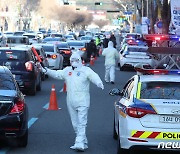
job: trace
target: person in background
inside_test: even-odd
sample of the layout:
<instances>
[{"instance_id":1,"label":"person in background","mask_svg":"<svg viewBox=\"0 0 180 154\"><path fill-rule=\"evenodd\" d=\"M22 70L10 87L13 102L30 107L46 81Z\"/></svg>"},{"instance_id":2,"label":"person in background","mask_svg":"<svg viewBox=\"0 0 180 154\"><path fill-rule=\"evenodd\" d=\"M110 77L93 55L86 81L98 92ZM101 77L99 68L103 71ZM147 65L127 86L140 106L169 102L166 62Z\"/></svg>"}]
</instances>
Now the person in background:
<instances>
[{"instance_id":1,"label":"person in background","mask_svg":"<svg viewBox=\"0 0 180 154\"><path fill-rule=\"evenodd\" d=\"M113 43L114 42L110 41L109 40L108 47L103 50L102 55L105 56L105 81L106 83L111 82L111 84L114 84L115 78L115 73L116 59L119 59L119 55L117 50L113 47Z\"/></svg>"},{"instance_id":2,"label":"person in background","mask_svg":"<svg viewBox=\"0 0 180 154\"><path fill-rule=\"evenodd\" d=\"M116 48L117 43L116 42L116 38L113 33L112 35L111 33L110 39L109 40L113 42L113 47Z\"/></svg>"},{"instance_id":3,"label":"person in background","mask_svg":"<svg viewBox=\"0 0 180 154\"><path fill-rule=\"evenodd\" d=\"M88 116L88 112L90 105L90 95L89 90L90 82L94 83L98 87L104 90L104 86L98 74L94 72L91 68L84 66L83 66L81 58L79 54L75 53L73 53L70 58L71 67L70 65L62 70L53 70L46 68L42 68L43 72L47 74L49 76L53 78L61 80L65 80L65 82L67 86L67 106L70 116L71 120L76 136L74 145L70 147L71 149L79 151L83 151L88 148L88 141L86 135L86 129Z\"/></svg>"},{"instance_id":4,"label":"person in background","mask_svg":"<svg viewBox=\"0 0 180 154\"><path fill-rule=\"evenodd\" d=\"M106 35L104 35L103 44L103 48L107 48L108 46L109 39L108 39Z\"/></svg>"},{"instance_id":5,"label":"person in background","mask_svg":"<svg viewBox=\"0 0 180 154\"><path fill-rule=\"evenodd\" d=\"M101 47L101 40L99 34L96 38L96 51L97 49L95 57L99 57L99 51Z\"/></svg>"},{"instance_id":6,"label":"person in background","mask_svg":"<svg viewBox=\"0 0 180 154\"><path fill-rule=\"evenodd\" d=\"M86 62L87 64L85 65L89 66L89 62L90 62L91 55L95 56L97 51L96 43L95 45L93 38L89 43L88 42L86 46L87 56Z\"/></svg>"}]
</instances>

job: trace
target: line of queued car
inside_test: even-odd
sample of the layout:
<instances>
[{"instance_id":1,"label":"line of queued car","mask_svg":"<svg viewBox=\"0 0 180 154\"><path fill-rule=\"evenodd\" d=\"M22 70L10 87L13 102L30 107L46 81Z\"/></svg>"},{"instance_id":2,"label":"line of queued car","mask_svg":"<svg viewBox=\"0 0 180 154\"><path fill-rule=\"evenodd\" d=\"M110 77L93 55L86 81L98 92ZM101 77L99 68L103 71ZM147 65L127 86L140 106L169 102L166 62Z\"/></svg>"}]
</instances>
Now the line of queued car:
<instances>
[{"instance_id":1,"label":"line of queued car","mask_svg":"<svg viewBox=\"0 0 180 154\"><path fill-rule=\"evenodd\" d=\"M35 96L37 91L41 91L41 87L43 82L47 77L42 71L41 66L43 65L46 67L53 69L58 70L70 65L70 57L73 52L77 52L81 55L82 59L86 59L86 41L82 40L76 40L73 33L64 36L61 34L53 32L46 33L42 30L43 31L34 33L33 31L24 32L26 31L6 32L4 36L1 37L0 42L0 108L0 140L6 140L11 145L15 145L21 147L26 147L28 143L28 108L25 102L24 94Z\"/></svg>"}]
</instances>

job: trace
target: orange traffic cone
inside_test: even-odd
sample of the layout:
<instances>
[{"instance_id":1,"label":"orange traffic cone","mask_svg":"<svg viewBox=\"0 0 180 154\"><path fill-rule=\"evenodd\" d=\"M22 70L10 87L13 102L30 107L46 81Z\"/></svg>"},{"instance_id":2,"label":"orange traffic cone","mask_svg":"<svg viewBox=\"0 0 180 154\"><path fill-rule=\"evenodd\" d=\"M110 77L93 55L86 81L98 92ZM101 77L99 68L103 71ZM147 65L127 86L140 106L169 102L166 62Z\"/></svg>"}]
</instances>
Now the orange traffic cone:
<instances>
[{"instance_id":1,"label":"orange traffic cone","mask_svg":"<svg viewBox=\"0 0 180 154\"><path fill-rule=\"evenodd\" d=\"M100 48L99 51L99 55L103 54L102 53L102 48Z\"/></svg>"},{"instance_id":2,"label":"orange traffic cone","mask_svg":"<svg viewBox=\"0 0 180 154\"><path fill-rule=\"evenodd\" d=\"M91 56L90 61L90 65L94 65L94 60L93 56Z\"/></svg>"},{"instance_id":3,"label":"orange traffic cone","mask_svg":"<svg viewBox=\"0 0 180 154\"><path fill-rule=\"evenodd\" d=\"M54 83L52 86L50 98L49 106L48 110L58 110L59 109L58 106L57 101L55 88Z\"/></svg>"},{"instance_id":4,"label":"orange traffic cone","mask_svg":"<svg viewBox=\"0 0 180 154\"><path fill-rule=\"evenodd\" d=\"M85 61L83 59L82 64L85 65Z\"/></svg>"},{"instance_id":5,"label":"orange traffic cone","mask_svg":"<svg viewBox=\"0 0 180 154\"><path fill-rule=\"evenodd\" d=\"M63 92L66 92L66 83L64 81Z\"/></svg>"}]
</instances>

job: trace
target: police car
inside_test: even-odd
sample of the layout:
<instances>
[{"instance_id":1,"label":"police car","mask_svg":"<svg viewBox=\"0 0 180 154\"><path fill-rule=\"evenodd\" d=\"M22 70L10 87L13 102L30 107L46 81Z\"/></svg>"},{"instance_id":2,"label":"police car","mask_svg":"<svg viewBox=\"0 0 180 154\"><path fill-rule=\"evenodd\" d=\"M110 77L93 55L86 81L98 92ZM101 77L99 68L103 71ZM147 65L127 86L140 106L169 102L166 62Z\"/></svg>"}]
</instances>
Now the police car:
<instances>
[{"instance_id":1,"label":"police car","mask_svg":"<svg viewBox=\"0 0 180 154\"><path fill-rule=\"evenodd\" d=\"M117 89L113 89L108 93L113 96L120 96L118 100L114 103L114 126L113 137L118 140L118 153L123 154L128 153L130 149L137 148L145 147L147 149L158 149L159 144L162 143L174 142L180 145L180 75L179 77L180 71L178 70L174 70L152 69L147 70L143 69L139 69L140 75L135 75L130 79L127 82L122 90ZM160 151L165 149L159 148ZM146 73L146 76L141 72Z\"/></svg>"}]
</instances>

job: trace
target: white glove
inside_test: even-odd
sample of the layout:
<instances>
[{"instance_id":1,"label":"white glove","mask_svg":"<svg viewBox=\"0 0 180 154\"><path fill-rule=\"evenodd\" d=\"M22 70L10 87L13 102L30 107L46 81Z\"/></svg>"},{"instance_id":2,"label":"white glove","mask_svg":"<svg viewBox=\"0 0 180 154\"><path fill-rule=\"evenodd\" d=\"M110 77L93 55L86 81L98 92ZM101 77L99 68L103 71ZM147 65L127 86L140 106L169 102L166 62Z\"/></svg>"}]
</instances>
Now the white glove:
<instances>
[{"instance_id":1,"label":"white glove","mask_svg":"<svg viewBox=\"0 0 180 154\"><path fill-rule=\"evenodd\" d=\"M98 83L97 86L98 87L102 89L103 91L104 87L103 83Z\"/></svg>"}]
</instances>

